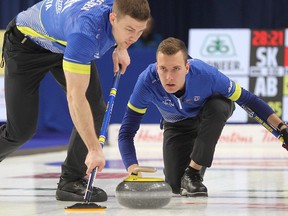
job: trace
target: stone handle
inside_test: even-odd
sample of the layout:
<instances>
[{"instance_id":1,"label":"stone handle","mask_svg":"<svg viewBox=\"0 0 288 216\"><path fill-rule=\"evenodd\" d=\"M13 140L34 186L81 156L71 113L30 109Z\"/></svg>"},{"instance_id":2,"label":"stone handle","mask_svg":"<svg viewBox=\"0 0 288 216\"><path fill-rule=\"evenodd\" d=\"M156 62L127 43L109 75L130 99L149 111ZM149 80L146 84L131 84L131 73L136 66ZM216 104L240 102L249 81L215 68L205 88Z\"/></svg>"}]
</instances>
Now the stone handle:
<instances>
[{"instance_id":1,"label":"stone handle","mask_svg":"<svg viewBox=\"0 0 288 216\"><path fill-rule=\"evenodd\" d=\"M153 167L142 166L138 166L140 167L136 167L133 171L133 172L131 173L136 175L140 172L144 172L153 173L157 171L157 169Z\"/></svg>"}]
</instances>

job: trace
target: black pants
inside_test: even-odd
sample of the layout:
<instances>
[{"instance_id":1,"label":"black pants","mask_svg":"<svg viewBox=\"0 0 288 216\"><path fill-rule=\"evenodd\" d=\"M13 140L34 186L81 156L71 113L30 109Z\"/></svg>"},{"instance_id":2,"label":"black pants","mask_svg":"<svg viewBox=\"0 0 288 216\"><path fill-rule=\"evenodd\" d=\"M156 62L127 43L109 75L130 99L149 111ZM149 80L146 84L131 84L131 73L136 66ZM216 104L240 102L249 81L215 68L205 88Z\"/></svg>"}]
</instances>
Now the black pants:
<instances>
[{"instance_id":1,"label":"black pants","mask_svg":"<svg viewBox=\"0 0 288 216\"><path fill-rule=\"evenodd\" d=\"M36 133L37 126L39 99L39 89L40 83L46 74L50 71L54 77L66 92L66 83L64 73L62 66L63 55L54 53L39 46L27 38L25 39L23 34L15 28L15 21L12 20L5 31L4 44L5 74L5 95L7 114L7 123L1 126L0 131L0 162L4 159L32 137ZM86 146L80 137L78 133L74 128L71 135L66 159L62 166L62 176L67 178L74 179L84 176L87 168L84 162L87 154L87 150ZM92 61L90 81L86 96L89 102L93 115L96 133L99 135L106 107L103 97L97 70L95 65Z\"/></svg>"},{"instance_id":2,"label":"black pants","mask_svg":"<svg viewBox=\"0 0 288 216\"><path fill-rule=\"evenodd\" d=\"M186 119L175 123L163 122L164 128L163 153L165 181L171 185L174 193L180 193L181 179L191 160L200 165L207 167L211 166L216 145L227 120L232 114L235 108L234 103L226 98L220 97L215 97L208 100L205 104L200 114L196 117Z\"/></svg>"}]
</instances>

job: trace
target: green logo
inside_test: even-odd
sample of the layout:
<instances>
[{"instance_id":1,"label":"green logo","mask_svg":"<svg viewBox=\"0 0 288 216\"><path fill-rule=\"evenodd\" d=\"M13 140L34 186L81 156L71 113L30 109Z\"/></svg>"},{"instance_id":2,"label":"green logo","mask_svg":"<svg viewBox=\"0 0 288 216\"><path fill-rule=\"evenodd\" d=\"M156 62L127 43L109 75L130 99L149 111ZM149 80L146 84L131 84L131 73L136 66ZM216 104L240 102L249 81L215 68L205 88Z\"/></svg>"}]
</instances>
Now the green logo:
<instances>
[{"instance_id":1,"label":"green logo","mask_svg":"<svg viewBox=\"0 0 288 216\"><path fill-rule=\"evenodd\" d=\"M203 44L201 48L201 55L207 57L213 57L222 56L220 57L227 56L235 56L236 54L232 39L231 39L230 35L224 34L216 34L218 35L212 34L214 35L208 35L205 39Z\"/></svg>"}]
</instances>

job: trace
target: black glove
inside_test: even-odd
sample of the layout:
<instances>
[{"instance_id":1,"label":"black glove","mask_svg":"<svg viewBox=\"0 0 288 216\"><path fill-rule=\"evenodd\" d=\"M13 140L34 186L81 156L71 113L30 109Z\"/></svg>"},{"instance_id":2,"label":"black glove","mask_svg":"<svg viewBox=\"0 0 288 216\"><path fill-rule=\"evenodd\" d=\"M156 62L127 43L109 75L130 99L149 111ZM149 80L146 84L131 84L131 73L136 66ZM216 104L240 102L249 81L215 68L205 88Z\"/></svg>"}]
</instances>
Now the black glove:
<instances>
[{"instance_id":1,"label":"black glove","mask_svg":"<svg viewBox=\"0 0 288 216\"><path fill-rule=\"evenodd\" d=\"M281 135L281 137L282 137L284 141L282 145L282 147L286 149L288 152L288 128L285 128L280 131Z\"/></svg>"}]
</instances>

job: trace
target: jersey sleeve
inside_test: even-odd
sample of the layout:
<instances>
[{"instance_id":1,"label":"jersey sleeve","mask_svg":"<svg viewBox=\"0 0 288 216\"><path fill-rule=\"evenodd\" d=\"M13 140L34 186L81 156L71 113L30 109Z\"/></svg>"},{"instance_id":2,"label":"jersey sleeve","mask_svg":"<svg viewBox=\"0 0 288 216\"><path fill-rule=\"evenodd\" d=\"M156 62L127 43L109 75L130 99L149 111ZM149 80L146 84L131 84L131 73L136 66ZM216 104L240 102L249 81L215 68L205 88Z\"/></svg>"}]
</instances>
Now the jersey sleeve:
<instances>
[{"instance_id":1,"label":"jersey sleeve","mask_svg":"<svg viewBox=\"0 0 288 216\"><path fill-rule=\"evenodd\" d=\"M259 97L243 88L242 88L237 84L236 83L238 91L237 95L239 95L239 97L238 98L234 98L234 101L241 107L245 106L248 107L254 111L258 116L267 121L268 117L272 114L275 113L273 109L264 101L260 98Z\"/></svg>"},{"instance_id":2,"label":"jersey sleeve","mask_svg":"<svg viewBox=\"0 0 288 216\"><path fill-rule=\"evenodd\" d=\"M149 88L149 83L145 81L145 74L147 73L141 73L137 81L132 94L131 95L127 106L132 110L137 113L141 114L145 114L147 109L149 105L152 100L151 88Z\"/></svg>"},{"instance_id":3,"label":"jersey sleeve","mask_svg":"<svg viewBox=\"0 0 288 216\"><path fill-rule=\"evenodd\" d=\"M90 74L90 67L91 61L93 58L93 54L95 50L92 48L96 46L95 45L86 35L79 33L70 34L67 40L67 46L64 53L63 62L63 69L70 72L74 73L83 74Z\"/></svg>"},{"instance_id":4,"label":"jersey sleeve","mask_svg":"<svg viewBox=\"0 0 288 216\"><path fill-rule=\"evenodd\" d=\"M248 107L258 114L262 119L267 120L270 115L274 113L273 109L259 97L243 88L237 83L231 80L229 80L229 87L226 83L226 87L222 90L224 90L224 96L228 97L230 100L234 101L241 107L245 106Z\"/></svg>"},{"instance_id":5,"label":"jersey sleeve","mask_svg":"<svg viewBox=\"0 0 288 216\"><path fill-rule=\"evenodd\" d=\"M220 72L218 72L218 73L215 80L215 91L219 92L222 95L237 103L240 107L245 106L250 108L251 109L259 115L262 119L267 120L270 115L274 113L274 110L264 101L260 98L254 94L241 87L239 84L230 79L225 75Z\"/></svg>"},{"instance_id":6,"label":"jersey sleeve","mask_svg":"<svg viewBox=\"0 0 288 216\"><path fill-rule=\"evenodd\" d=\"M236 98L239 98L239 89L235 82L219 71L215 68L214 71L214 80L213 91L216 93L218 93L234 101L238 99Z\"/></svg>"},{"instance_id":7,"label":"jersey sleeve","mask_svg":"<svg viewBox=\"0 0 288 216\"><path fill-rule=\"evenodd\" d=\"M119 132L118 139L118 144L119 150L125 167L127 170L129 166L133 164L138 164L134 142L134 137L140 126L140 125L143 115L136 112L135 112L128 107L127 106L121 125Z\"/></svg>"},{"instance_id":8,"label":"jersey sleeve","mask_svg":"<svg viewBox=\"0 0 288 216\"><path fill-rule=\"evenodd\" d=\"M151 101L152 96L151 95L151 91L147 86L145 82L145 73L142 73L139 77L137 81L133 91L130 97L121 125L119 132L118 139L118 145L121 156L126 169L133 164L138 164L135 148L134 142L134 138L140 126L141 121L143 117L146 112L148 105Z\"/></svg>"}]
</instances>

